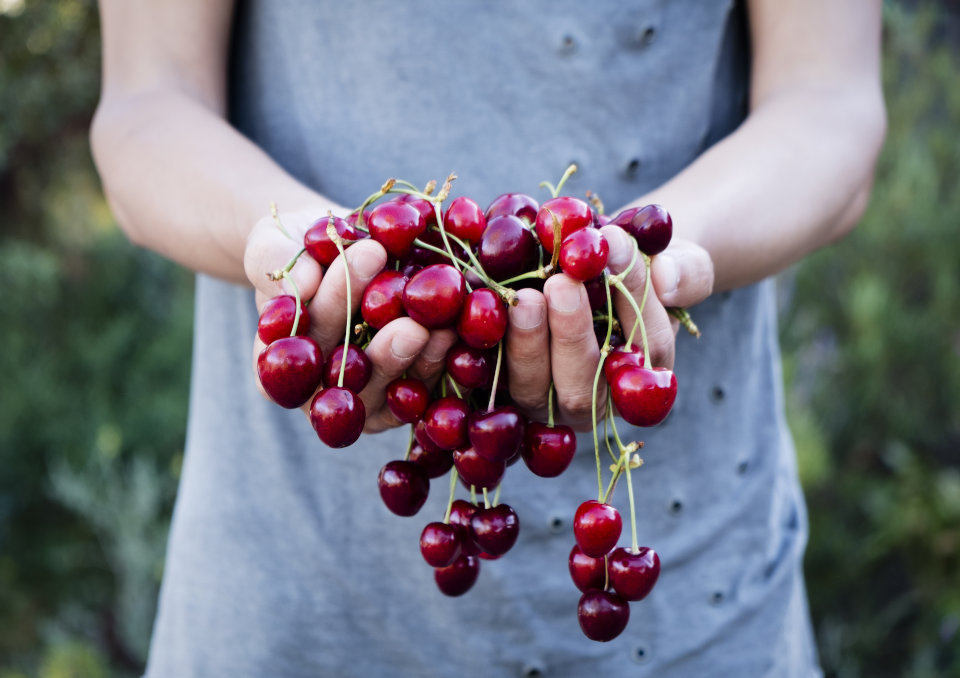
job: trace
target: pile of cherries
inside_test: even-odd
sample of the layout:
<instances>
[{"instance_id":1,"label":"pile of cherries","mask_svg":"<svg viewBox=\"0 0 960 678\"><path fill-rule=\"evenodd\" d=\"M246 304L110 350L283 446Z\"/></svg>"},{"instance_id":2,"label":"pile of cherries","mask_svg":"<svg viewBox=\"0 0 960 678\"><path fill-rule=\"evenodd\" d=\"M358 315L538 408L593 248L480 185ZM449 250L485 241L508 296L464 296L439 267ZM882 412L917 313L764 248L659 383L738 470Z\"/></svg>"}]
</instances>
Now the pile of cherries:
<instances>
[{"instance_id":1,"label":"pile of cherries","mask_svg":"<svg viewBox=\"0 0 960 678\"><path fill-rule=\"evenodd\" d=\"M525 193L501 194L485 210L469 197L457 197L443 210L454 177L450 176L436 195L434 181L421 191L406 182L391 180L343 219L331 214L316 221L305 234L302 251L271 278L287 278L298 257L305 253L326 268L353 243L371 236L389 253L388 264L366 287L360 307L362 321L352 327L349 307L344 343L325 358L309 334L309 316L299 294L274 297L262 309L257 333L266 346L258 358L258 374L264 390L279 405L292 409L309 403L309 418L319 438L331 448L354 444L363 430L366 410L358 394L369 381L373 365L363 350L375 333L394 320L407 315L427 329L454 328L459 338L446 357L446 374L432 390L421 380L403 376L387 386L385 402L395 417L413 427L406 457L386 463L377 478L381 498L389 510L401 516L415 516L427 499L431 481L450 472L450 497L443 520L427 523L419 541L424 560L435 569L435 583L446 596L466 594L478 577L481 559L497 559L511 549L519 534L519 519L512 507L499 501L499 487L508 466L521 459L536 476L555 477L566 471L577 449L573 429L553 422L552 388L548 422L529 421L510 400L502 363L509 304L516 304L516 288L541 287L545 278L560 271L586 284L602 351L594 386L594 416L601 372L619 416L637 426L652 426L665 419L676 397L677 383L672 371L650 365L641 314L649 289L650 258L666 248L673 232L669 214L657 205L628 209L609 219L597 198L588 194L588 201L558 194L575 167L571 166L556 187L545 182L553 197L541 204ZM577 614L583 632L592 640L607 641L622 633L629 619L629 602L644 599L657 581L661 563L652 548L638 548L630 471L642 463L636 453L642 442L621 443L611 407L601 424L612 429L617 451L604 434L613 476L604 488L597 417L593 427L599 498L586 501L576 510L569 568L574 584L582 591ZM598 227L610 223L621 226L637 243L630 268L615 276L606 269L608 246ZM628 477L633 546L617 548L623 521L609 501L618 479ZM622 283L634 265L647 266L647 286L638 305ZM629 333L617 322L612 303L612 289L622 292L637 316ZM458 480L469 489L471 500L454 499ZM673 310L692 331L695 327L681 308Z\"/></svg>"}]
</instances>

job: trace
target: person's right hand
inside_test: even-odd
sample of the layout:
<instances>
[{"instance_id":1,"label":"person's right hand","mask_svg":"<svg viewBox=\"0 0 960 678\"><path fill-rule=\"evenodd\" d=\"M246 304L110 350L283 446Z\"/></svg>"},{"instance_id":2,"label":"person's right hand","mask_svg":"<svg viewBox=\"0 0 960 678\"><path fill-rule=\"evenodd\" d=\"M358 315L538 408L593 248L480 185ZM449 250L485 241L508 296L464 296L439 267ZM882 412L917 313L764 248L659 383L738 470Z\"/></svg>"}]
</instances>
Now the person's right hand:
<instances>
[{"instance_id":1,"label":"person's right hand","mask_svg":"<svg viewBox=\"0 0 960 678\"><path fill-rule=\"evenodd\" d=\"M403 317L393 321L377 332L365 351L373 364L372 379L360 394L366 410L365 432L378 432L401 424L386 407L384 399L386 386L404 373L423 380L430 389L444 371L446 353L456 340L452 330L428 331L410 318ZM268 274L284 267L301 248L305 232L321 214L311 211L280 214L280 220L290 237L284 234L270 215L261 219L252 230L248 238L244 258L245 273L256 291L256 304L259 313L270 298L282 294L294 294L288 281L272 281ZM319 345L325 358L344 341L348 302L343 257L338 257L326 271L305 252L291 270L291 276L298 287L301 299L309 302L310 335ZM346 247L346 257L351 277L350 300L351 326L361 322L358 310L365 289L374 276L384 268L388 257L382 246L369 238ZM256 359L265 346L255 335L253 351L253 372L258 386L263 394L256 369ZM309 412L310 400L302 409Z\"/></svg>"}]
</instances>

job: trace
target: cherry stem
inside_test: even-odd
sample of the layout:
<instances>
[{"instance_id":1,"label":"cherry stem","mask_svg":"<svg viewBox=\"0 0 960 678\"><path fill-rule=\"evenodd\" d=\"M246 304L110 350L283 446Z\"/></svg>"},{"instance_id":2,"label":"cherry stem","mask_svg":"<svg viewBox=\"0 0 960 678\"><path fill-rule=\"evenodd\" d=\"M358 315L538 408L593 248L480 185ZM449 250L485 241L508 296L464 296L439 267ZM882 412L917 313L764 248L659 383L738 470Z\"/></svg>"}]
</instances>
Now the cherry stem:
<instances>
[{"instance_id":1,"label":"cherry stem","mask_svg":"<svg viewBox=\"0 0 960 678\"><path fill-rule=\"evenodd\" d=\"M476 489L474 484L473 486L471 483L470 490L471 503L474 505L478 504L477 503Z\"/></svg>"},{"instance_id":2,"label":"cherry stem","mask_svg":"<svg viewBox=\"0 0 960 678\"><path fill-rule=\"evenodd\" d=\"M621 476L622 468L619 458L615 458L615 462L613 470L613 474L609 483L606 491L601 500L604 503L609 503L618 481Z\"/></svg>"},{"instance_id":3,"label":"cherry stem","mask_svg":"<svg viewBox=\"0 0 960 678\"><path fill-rule=\"evenodd\" d=\"M460 391L456 382L450 374L446 372L446 376L452 388L458 397L462 399L463 397Z\"/></svg>"},{"instance_id":4,"label":"cherry stem","mask_svg":"<svg viewBox=\"0 0 960 678\"><path fill-rule=\"evenodd\" d=\"M613 416L612 412L612 408L608 408L603 420L604 438L605 444L609 455L612 461L616 462L618 458L613 452L610 442L608 430L609 424L609 419Z\"/></svg>"},{"instance_id":5,"label":"cherry stem","mask_svg":"<svg viewBox=\"0 0 960 678\"><path fill-rule=\"evenodd\" d=\"M558 197L560 191L571 175L577 171L577 167L576 164L570 164L567 168L556 186L555 186L548 181L544 181L540 183L540 187L547 188L551 193L553 198Z\"/></svg>"},{"instance_id":6,"label":"cherry stem","mask_svg":"<svg viewBox=\"0 0 960 678\"><path fill-rule=\"evenodd\" d=\"M602 373L605 354L601 350L601 357L596 370L593 383L591 408L592 430L594 443L598 485L598 501L602 501L603 493L602 468L600 459L599 444L596 421L598 387L600 374Z\"/></svg>"},{"instance_id":7,"label":"cherry stem","mask_svg":"<svg viewBox=\"0 0 960 678\"><path fill-rule=\"evenodd\" d=\"M668 307L667 310L670 315L677 319L687 332L697 338L701 338L701 332L687 310L681 307Z\"/></svg>"},{"instance_id":8,"label":"cherry stem","mask_svg":"<svg viewBox=\"0 0 960 678\"><path fill-rule=\"evenodd\" d=\"M348 353L351 325L351 314L352 310L351 297L351 277L342 239L337 232L334 223L332 212L326 228L328 237L335 244L342 259L345 272L346 295L347 303L346 329L340 371L338 377L337 387L342 388L344 382Z\"/></svg>"},{"instance_id":9,"label":"cherry stem","mask_svg":"<svg viewBox=\"0 0 960 678\"><path fill-rule=\"evenodd\" d=\"M556 270L559 260L561 245L561 241L562 227L557 217L551 210L547 209L547 211L550 215L552 220L553 241L553 248L551 260L549 266L549 270Z\"/></svg>"},{"instance_id":10,"label":"cherry stem","mask_svg":"<svg viewBox=\"0 0 960 678\"><path fill-rule=\"evenodd\" d=\"M488 400L487 413L491 412L494 408L495 400L500 373L502 360L502 352L503 342L501 339L498 343L497 359L493 379L489 401Z\"/></svg>"},{"instance_id":11,"label":"cherry stem","mask_svg":"<svg viewBox=\"0 0 960 678\"><path fill-rule=\"evenodd\" d=\"M273 281L279 281L284 277L284 273L289 273L295 265L301 255L306 251L306 247L302 247L285 265L282 269L276 270L267 274L267 278Z\"/></svg>"},{"instance_id":12,"label":"cherry stem","mask_svg":"<svg viewBox=\"0 0 960 678\"><path fill-rule=\"evenodd\" d=\"M649 353L648 342L644 324L642 318L642 307L637 305L636 301L632 296L624 284L620 281L614 280L613 284L624 296L634 311L636 316L634 327L628 339L628 346L630 346L636 329L639 327L644 357L644 367L651 368L651 361ZM645 304L649 282L649 268L644 290L643 301Z\"/></svg>"},{"instance_id":13,"label":"cherry stem","mask_svg":"<svg viewBox=\"0 0 960 678\"><path fill-rule=\"evenodd\" d=\"M439 230L446 250L450 256L451 262L458 272L463 273L460 260L454 254L448 238L448 235L443 223L443 216L440 201L435 201L433 204ZM465 280L468 291L472 291L470 284Z\"/></svg>"},{"instance_id":14,"label":"cherry stem","mask_svg":"<svg viewBox=\"0 0 960 678\"><path fill-rule=\"evenodd\" d=\"M483 486L482 492L484 503L485 510L491 508L491 505L489 501L487 488Z\"/></svg>"},{"instance_id":15,"label":"cherry stem","mask_svg":"<svg viewBox=\"0 0 960 678\"><path fill-rule=\"evenodd\" d=\"M553 401L553 395L555 390L555 386L553 380L551 380L548 390L548 417L547 426L552 429L555 425Z\"/></svg>"},{"instance_id":16,"label":"cherry stem","mask_svg":"<svg viewBox=\"0 0 960 678\"><path fill-rule=\"evenodd\" d=\"M411 426L410 431L407 448L403 460L408 461L410 456L415 439L414 432L414 428L415 427Z\"/></svg>"},{"instance_id":17,"label":"cherry stem","mask_svg":"<svg viewBox=\"0 0 960 678\"><path fill-rule=\"evenodd\" d=\"M449 498L443 520L443 524L449 524L450 516L452 509L452 504L454 500L456 485L458 478L458 472L455 467L451 472Z\"/></svg>"},{"instance_id":18,"label":"cherry stem","mask_svg":"<svg viewBox=\"0 0 960 678\"><path fill-rule=\"evenodd\" d=\"M608 559L610 555L606 554L603 556L604 562L604 571L605 581L603 590L606 591L609 587L609 564Z\"/></svg>"},{"instance_id":19,"label":"cherry stem","mask_svg":"<svg viewBox=\"0 0 960 678\"><path fill-rule=\"evenodd\" d=\"M287 280L292 287L293 287L295 300L295 316L290 335L292 337L296 335L301 317L301 299L299 289L289 271L283 270L283 279Z\"/></svg>"},{"instance_id":20,"label":"cherry stem","mask_svg":"<svg viewBox=\"0 0 960 678\"><path fill-rule=\"evenodd\" d=\"M281 232L284 235L290 240L294 240L294 239L285 228L280 220L277 206L275 202L271 201L269 207L271 215L274 221Z\"/></svg>"},{"instance_id":21,"label":"cherry stem","mask_svg":"<svg viewBox=\"0 0 960 678\"><path fill-rule=\"evenodd\" d=\"M638 549L638 544L636 522L636 515L634 495L631 476L631 460L629 457L634 453L626 448L624 448L621 453L624 459L622 465L626 467L626 472L631 523L632 549L635 554Z\"/></svg>"},{"instance_id":22,"label":"cherry stem","mask_svg":"<svg viewBox=\"0 0 960 678\"><path fill-rule=\"evenodd\" d=\"M495 508L499 504L499 500L502 486L502 483L497 485L492 504Z\"/></svg>"},{"instance_id":23,"label":"cherry stem","mask_svg":"<svg viewBox=\"0 0 960 678\"><path fill-rule=\"evenodd\" d=\"M380 190L368 196L360 206L350 213L358 213L356 226L363 231L369 233L365 223L364 212L369 205L378 200L391 191L396 182L394 178L390 178L381 186Z\"/></svg>"}]
</instances>

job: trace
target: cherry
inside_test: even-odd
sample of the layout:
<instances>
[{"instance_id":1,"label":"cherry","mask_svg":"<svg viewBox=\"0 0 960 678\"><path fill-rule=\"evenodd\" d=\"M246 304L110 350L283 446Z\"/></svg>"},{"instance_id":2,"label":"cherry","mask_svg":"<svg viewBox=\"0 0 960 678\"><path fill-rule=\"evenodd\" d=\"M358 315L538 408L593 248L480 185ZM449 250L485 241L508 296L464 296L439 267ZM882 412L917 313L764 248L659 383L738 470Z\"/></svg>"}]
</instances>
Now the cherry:
<instances>
[{"instance_id":1,"label":"cherry","mask_svg":"<svg viewBox=\"0 0 960 678\"><path fill-rule=\"evenodd\" d=\"M562 196L547 201L541 205L536 218L535 225L536 233L543 247L548 253L552 254L554 246L553 229L553 218L556 217L560 224L561 242L574 231L593 226L593 213L588 204L580 199L566 196Z\"/></svg>"},{"instance_id":2,"label":"cherry","mask_svg":"<svg viewBox=\"0 0 960 678\"><path fill-rule=\"evenodd\" d=\"M504 405L485 413L472 413L469 418L468 427L468 435L471 445L478 455L492 462L505 462L516 455L524 439L525 419L518 409L511 405Z\"/></svg>"},{"instance_id":3,"label":"cherry","mask_svg":"<svg viewBox=\"0 0 960 678\"><path fill-rule=\"evenodd\" d=\"M537 245L533 234L521 218L509 215L503 215L489 218L486 229L481 237L477 251L477 258L487 275L496 281L505 280L519 275L536 267L538 259Z\"/></svg>"},{"instance_id":4,"label":"cherry","mask_svg":"<svg viewBox=\"0 0 960 678\"><path fill-rule=\"evenodd\" d=\"M402 258L407 255L411 248L415 239L426 229L425 219L417 208L409 203L395 200L391 200L379 204L372 209L367 222L371 236L384 247L388 254L398 258Z\"/></svg>"},{"instance_id":5,"label":"cherry","mask_svg":"<svg viewBox=\"0 0 960 678\"><path fill-rule=\"evenodd\" d=\"M595 278L601 274L606 265L609 252L608 243L599 230L592 228L583 228L572 233L563 239L560 252L560 265L562 270L570 276L581 281L585 281Z\"/></svg>"},{"instance_id":6,"label":"cherry","mask_svg":"<svg viewBox=\"0 0 960 678\"><path fill-rule=\"evenodd\" d=\"M304 237L304 246L307 252L312 258L325 267L329 266L338 256L339 252L334 242L330 240L327 229L331 219L328 215L319 219L308 229ZM361 235L354 225L339 217L333 217L333 224L338 235L348 243L360 239Z\"/></svg>"},{"instance_id":7,"label":"cherry","mask_svg":"<svg viewBox=\"0 0 960 678\"><path fill-rule=\"evenodd\" d=\"M639 426L654 426L665 419L673 405L677 394L677 382L675 373L663 367L646 368L627 365L617 370L610 384L612 400L623 419L632 424Z\"/></svg>"},{"instance_id":8,"label":"cherry","mask_svg":"<svg viewBox=\"0 0 960 678\"><path fill-rule=\"evenodd\" d=\"M442 450L431 443L429 448L418 443L413 445L408 456L408 460L422 466L430 479L438 478L446 474L450 470L453 465L453 458L450 450Z\"/></svg>"},{"instance_id":9,"label":"cherry","mask_svg":"<svg viewBox=\"0 0 960 678\"><path fill-rule=\"evenodd\" d=\"M608 383L612 383L616 373L621 367L628 366L642 367L644 362L644 355L641 347L636 344L630 347L624 346L617 346L608 354L604 362L604 376Z\"/></svg>"},{"instance_id":10,"label":"cherry","mask_svg":"<svg viewBox=\"0 0 960 678\"><path fill-rule=\"evenodd\" d=\"M588 297L591 310L595 312L600 312L605 314L607 309L607 299L605 286L602 275L584 282ZM606 322L603 323L604 333L604 337L606 330ZM601 338L600 342L602 346L603 341Z\"/></svg>"},{"instance_id":11,"label":"cherry","mask_svg":"<svg viewBox=\"0 0 960 678\"><path fill-rule=\"evenodd\" d=\"M479 553L480 549L475 539L472 524L472 517L478 511L478 507L466 500L458 499L453 502L451 506L450 519L450 524L455 525L458 529L460 533L460 540L462 552L469 555L475 555Z\"/></svg>"},{"instance_id":12,"label":"cherry","mask_svg":"<svg viewBox=\"0 0 960 678\"><path fill-rule=\"evenodd\" d=\"M454 450L453 455L454 464L463 483L468 487L472 486L478 489L491 489L497 486L502 480L506 467L505 461L491 461L479 455L473 447L464 447Z\"/></svg>"},{"instance_id":13,"label":"cherry","mask_svg":"<svg viewBox=\"0 0 960 678\"><path fill-rule=\"evenodd\" d=\"M493 556L500 556L510 550L514 544L519 533L519 519L515 511L507 503L488 508L479 508L470 519L476 541L484 553Z\"/></svg>"},{"instance_id":14,"label":"cherry","mask_svg":"<svg viewBox=\"0 0 960 678\"><path fill-rule=\"evenodd\" d=\"M278 339L291 336L296 310L296 301L294 295L279 295L268 300L264 305L258 321L258 335L263 344L269 344ZM297 328L296 335L307 336L310 322L306 303L301 301L301 312Z\"/></svg>"},{"instance_id":15,"label":"cherry","mask_svg":"<svg viewBox=\"0 0 960 678\"><path fill-rule=\"evenodd\" d=\"M322 381L322 355L321 350L315 341L309 337L295 336L281 338L269 344L258 356L257 369L260 382L264 390L274 402L288 409L299 407L308 401Z\"/></svg>"},{"instance_id":16,"label":"cherry","mask_svg":"<svg viewBox=\"0 0 960 678\"><path fill-rule=\"evenodd\" d=\"M571 549L568 559L568 566L572 581L581 592L586 592L591 589L603 590L606 582L605 561L604 557L596 558L588 556L575 544Z\"/></svg>"},{"instance_id":17,"label":"cherry","mask_svg":"<svg viewBox=\"0 0 960 678\"><path fill-rule=\"evenodd\" d=\"M454 597L462 595L471 589L479 574L480 563L476 556L463 554L450 565L435 569L434 574L436 585L441 592L448 596Z\"/></svg>"},{"instance_id":18,"label":"cherry","mask_svg":"<svg viewBox=\"0 0 960 678\"><path fill-rule=\"evenodd\" d=\"M446 358L446 368L451 377L459 384L469 389L489 387L492 383L495 370L495 356L491 352L473 348L461 341L452 347L448 352Z\"/></svg>"},{"instance_id":19,"label":"cherry","mask_svg":"<svg viewBox=\"0 0 960 678\"><path fill-rule=\"evenodd\" d=\"M495 291L485 288L479 288L467 294L457 325L457 333L466 344L475 349L489 349L496 346L506 333L508 316L506 306Z\"/></svg>"},{"instance_id":20,"label":"cherry","mask_svg":"<svg viewBox=\"0 0 960 678\"><path fill-rule=\"evenodd\" d=\"M525 220L529 225L534 222L540 206L535 199L527 195L518 193L508 193L499 196L493 200L487 209L485 214L489 227L489 222L496 217L508 215L518 217Z\"/></svg>"},{"instance_id":21,"label":"cherry","mask_svg":"<svg viewBox=\"0 0 960 678\"><path fill-rule=\"evenodd\" d=\"M395 514L406 517L414 515L418 512L426 500L429 492L429 481L425 470L417 464L409 461L393 460L383 466L378 477L378 485L381 498L388 509Z\"/></svg>"},{"instance_id":22,"label":"cherry","mask_svg":"<svg viewBox=\"0 0 960 678\"><path fill-rule=\"evenodd\" d=\"M576 439L573 429L564 425L550 427L543 423L537 422L530 422L527 426L521 451L524 461L529 469L537 476L548 478L555 477L564 472L570 464L576 452Z\"/></svg>"},{"instance_id":23,"label":"cherry","mask_svg":"<svg viewBox=\"0 0 960 678\"><path fill-rule=\"evenodd\" d=\"M641 547L636 551L621 547L614 550L609 558L609 570L610 582L616 592L623 598L629 601L640 601L648 595L656 583L660 572L660 559L656 552L648 547Z\"/></svg>"},{"instance_id":24,"label":"cherry","mask_svg":"<svg viewBox=\"0 0 960 678\"><path fill-rule=\"evenodd\" d=\"M403 291L409 279L402 273L391 269L386 269L377 274L370 282L364 291L361 304L361 312L365 322L376 329L380 329L393 320L406 315L402 300Z\"/></svg>"},{"instance_id":25,"label":"cherry","mask_svg":"<svg viewBox=\"0 0 960 678\"><path fill-rule=\"evenodd\" d=\"M436 329L453 325L458 318L466 295L465 281L462 274L449 264L436 264L427 267L417 273L407 282L402 295L403 305L410 317L427 329Z\"/></svg>"},{"instance_id":26,"label":"cherry","mask_svg":"<svg viewBox=\"0 0 960 678\"><path fill-rule=\"evenodd\" d=\"M421 553L426 562L433 567L445 567L450 565L461 555L460 532L457 526L440 522L431 522L424 527L420 537L420 547Z\"/></svg>"},{"instance_id":27,"label":"cherry","mask_svg":"<svg viewBox=\"0 0 960 678\"><path fill-rule=\"evenodd\" d=\"M400 421L404 423L412 423L417 421L424 413L429 403L429 391L421 380L413 378L398 378L388 384L385 393L385 401L392 414Z\"/></svg>"},{"instance_id":28,"label":"cherry","mask_svg":"<svg viewBox=\"0 0 960 678\"><path fill-rule=\"evenodd\" d=\"M454 396L449 396L435 401L429 405L423 417L423 428L429 439L440 449L450 450L468 445L467 424L469 408L466 402Z\"/></svg>"},{"instance_id":29,"label":"cherry","mask_svg":"<svg viewBox=\"0 0 960 678\"><path fill-rule=\"evenodd\" d=\"M582 503L576 511L573 523L574 534L577 544L585 555L596 558L600 558L609 553L616 545L622 531L622 522L619 512L612 505L601 503L596 500L589 500Z\"/></svg>"},{"instance_id":30,"label":"cherry","mask_svg":"<svg viewBox=\"0 0 960 678\"><path fill-rule=\"evenodd\" d=\"M417 209L424 221L425 228L429 228L432 226L437 226L437 221L436 212L433 203L427 200L408 194L402 194L393 199L397 202L410 204Z\"/></svg>"},{"instance_id":31,"label":"cherry","mask_svg":"<svg viewBox=\"0 0 960 678\"><path fill-rule=\"evenodd\" d=\"M334 386L319 391L311 403L309 415L311 423L321 441L330 447L337 448L346 447L356 442L362 432L366 415L363 401L354 393L348 389Z\"/></svg>"},{"instance_id":32,"label":"cherry","mask_svg":"<svg viewBox=\"0 0 960 678\"><path fill-rule=\"evenodd\" d=\"M412 247L406 261L423 267L436 264L449 263L450 258L445 254L420 246L415 243ZM446 252L446 247L440 231L436 229L427 229L418 239L424 243ZM463 260L467 260L467 255L458 244L450 240L450 244L455 254Z\"/></svg>"},{"instance_id":33,"label":"cherry","mask_svg":"<svg viewBox=\"0 0 960 678\"><path fill-rule=\"evenodd\" d=\"M366 353L360 348L353 344L349 344L347 350L346 370L344 376L343 387L358 394L368 383L372 373L373 365ZM343 356L343 344L336 347L324 364L323 373L324 383L331 387L338 384Z\"/></svg>"},{"instance_id":34,"label":"cherry","mask_svg":"<svg viewBox=\"0 0 960 678\"><path fill-rule=\"evenodd\" d=\"M478 243L487 224L484 213L476 202L469 198L461 196L453 200L446 211L444 218L444 229L459 238L472 244Z\"/></svg>"},{"instance_id":35,"label":"cherry","mask_svg":"<svg viewBox=\"0 0 960 678\"><path fill-rule=\"evenodd\" d=\"M582 594L578 606L578 619L581 629L588 638L595 641L604 642L610 641L620 635L628 623L630 614L629 604L618 595L600 590L593 589Z\"/></svg>"},{"instance_id":36,"label":"cherry","mask_svg":"<svg viewBox=\"0 0 960 678\"><path fill-rule=\"evenodd\" d=\"M624 211L614 217L610 222L621 227L635 238L641 251L650 256L660 253L668 246L672 236L672 218L666 210L659 205L652 204L639 208L632 208Z\"/></svg>"}]
</instances>

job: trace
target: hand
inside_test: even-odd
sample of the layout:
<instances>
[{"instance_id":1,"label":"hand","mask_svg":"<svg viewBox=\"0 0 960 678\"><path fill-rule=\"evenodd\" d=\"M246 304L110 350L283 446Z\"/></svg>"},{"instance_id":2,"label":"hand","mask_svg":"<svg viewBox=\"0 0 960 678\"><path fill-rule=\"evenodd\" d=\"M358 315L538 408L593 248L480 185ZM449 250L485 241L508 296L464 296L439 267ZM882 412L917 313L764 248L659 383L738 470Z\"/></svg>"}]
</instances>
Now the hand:
<instances>
[{"instance_id":1,"label":"hand","mask_svg":"<svg viewBox=\"0 0 960 678\"><path fill-rule=\"evenodd\" d=\"M399 318L379 330L365 351L373 364L372 379L360 394L367 413L365 432L378 432L401 424L383 403L386 385L407 371L408 375L421 379L431 388L444 371L445 355L456 339L451 330L428 331L410 318ZM269 299L280 294L293 294L293 287L286 280L274 281L267 276L271 272L283 268L301 248L305 232L319 215L312 212L280 214L280 219L291 238L284 234L271 217L262 218L250 233L245 251L244 264L246 275L256 290L256 303L259 312ZM347 290L342 256L337 258L326 272L305 252L291 270L291 276L298 287L301 299L309 301L310 335L319 345L325 358L344 341L347 310ZM366 286L386 264L387 256L382 246L369 238L349 246L345 251L351 278L350 302L352 326L360 321L358 310ZM263 394L262 388L256 375L256 358L265 346L256 336L253 351L254 376ZM301 409L309 411L309 401Z\"/></svg>"}]
</instances>

